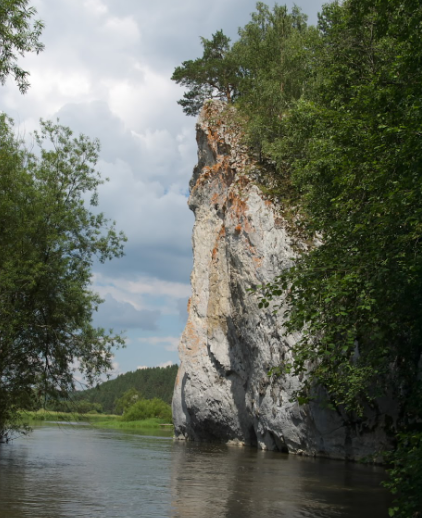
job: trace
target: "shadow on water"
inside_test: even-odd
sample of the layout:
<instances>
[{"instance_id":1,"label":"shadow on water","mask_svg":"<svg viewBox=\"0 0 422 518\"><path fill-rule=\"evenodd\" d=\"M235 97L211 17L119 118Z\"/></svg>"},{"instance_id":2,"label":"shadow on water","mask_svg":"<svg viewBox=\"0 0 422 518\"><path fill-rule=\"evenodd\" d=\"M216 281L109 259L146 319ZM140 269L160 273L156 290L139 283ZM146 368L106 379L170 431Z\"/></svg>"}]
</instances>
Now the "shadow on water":
<instances>
[{"instance_id":1,"label":"shadow on water","mask_svg":"<svg viewBox=\"0 0 422 518\"><path fill-rule=\"evenodd\" d=\"M275 452L266 452L236 447L202 445L182 442L174 445L172 464L172 503L174 507L173 517L192 517L203 518L211 516L224 518L281 517L291 518L308 517L380 518L388 516L389 497L385 490L379 486L384 477L384 469L343 462L294 456Z\"/></svg>"},{"instance_id":2,"label":"shadow on water","mask_svg":"<svg viewBox=\"0 0 422 518\"><path fill-rule=\"evenodd\" d=\"M142 435L134 431L101 430L84 426L49 426L38 427L30 436L7 445L0 445L0 518L223 518L272 518L276 517L297 518L316 517L379 518L387 516L387 494L379 485L384 473L382 469L324 460L295 457L277 453L217 445L186 443L162 436Z\"/></svg>"}]
</instances>

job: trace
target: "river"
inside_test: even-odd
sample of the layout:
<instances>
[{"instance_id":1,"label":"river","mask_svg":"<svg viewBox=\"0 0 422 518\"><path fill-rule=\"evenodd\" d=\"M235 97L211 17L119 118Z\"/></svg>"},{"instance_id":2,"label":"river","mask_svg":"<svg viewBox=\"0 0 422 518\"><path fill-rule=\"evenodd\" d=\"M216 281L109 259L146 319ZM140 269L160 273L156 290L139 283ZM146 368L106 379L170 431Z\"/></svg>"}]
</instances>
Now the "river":
<instances>
[{"instance_id":1,"label":"river","mask_svg":"<svg viewBox=\"0 0 422 518\"><path fill-rule=\"evenodd\" d=\"M126 432L96 429L89 426L65 426L52 425L36 428L32 434L8 444L0 444L0 518L256 518L383 518L387 517L388 495L379 485L384 476L381 468L364 466L357 464L302 457L233 446L197 444L174 440L169 436L155 436Z\"/></svg>"}]
</instances>

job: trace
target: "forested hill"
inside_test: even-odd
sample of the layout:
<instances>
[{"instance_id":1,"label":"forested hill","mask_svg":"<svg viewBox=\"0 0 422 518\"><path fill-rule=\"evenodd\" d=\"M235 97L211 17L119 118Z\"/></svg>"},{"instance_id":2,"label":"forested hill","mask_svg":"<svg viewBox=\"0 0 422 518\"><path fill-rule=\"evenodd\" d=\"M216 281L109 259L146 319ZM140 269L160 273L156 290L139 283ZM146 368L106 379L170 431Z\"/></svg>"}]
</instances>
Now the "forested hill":
<instances>
[{"instance_id":1,"label":"forested hill","mask_svg":"<svg viewBox=\"0 0 422 518\"><path fill-rule=\"evenodd\" d=\"M115 379L107 381L95 388L79 392L77 399L83 399L93 403L100 403L104 412L109 413L113 413L115 400L123 395L129 389L134 388L140 392L145 399L159 398L167 403L171 403L176 375L177 375L178 365L173 365L165 368L157 367L149 368L132 371L120 375Z\"/></svg>"}]
</instances>

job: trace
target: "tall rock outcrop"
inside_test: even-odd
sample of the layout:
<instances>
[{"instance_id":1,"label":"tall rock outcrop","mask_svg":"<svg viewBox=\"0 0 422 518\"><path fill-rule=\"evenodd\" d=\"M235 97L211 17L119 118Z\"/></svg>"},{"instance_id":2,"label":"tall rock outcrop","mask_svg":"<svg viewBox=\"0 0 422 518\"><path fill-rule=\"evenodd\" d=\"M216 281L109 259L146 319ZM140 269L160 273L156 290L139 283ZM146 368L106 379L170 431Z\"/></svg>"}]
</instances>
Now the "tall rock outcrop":
<instances>
[{"instance_id":1,"label":"tall rock outcrop","mask_svg":"<svg viewBox=\"0 0 422 518\"><path fill-rule=\"evenodd\" d=\"M318 402L300 406L292 399L300 380L290 375L268 377L269 370L289 358L291 347L298 338L294 336L284 336L283 311L274 316L271 310L259 310L257 295L248 289L272 281L279 272L290 265L294 255L293 238L289 234L279 209L263 195L253 178L258 170L240 141L235 125L227 125L223 119L223 104L211 103L204 107L197 124L198 160L190 185L189 206L196 216L193 234L194 265L191 277L192 293L188 308L188 319L179 347L181 364L176 382L173 403L175 436L180 439L231 441L257 446L261 448L342 458L357 458L372 453L387 441L382 427L383 415L373 413L361 426L348 424L338 413L325 409Z\"/></svg>"}]
</instances>

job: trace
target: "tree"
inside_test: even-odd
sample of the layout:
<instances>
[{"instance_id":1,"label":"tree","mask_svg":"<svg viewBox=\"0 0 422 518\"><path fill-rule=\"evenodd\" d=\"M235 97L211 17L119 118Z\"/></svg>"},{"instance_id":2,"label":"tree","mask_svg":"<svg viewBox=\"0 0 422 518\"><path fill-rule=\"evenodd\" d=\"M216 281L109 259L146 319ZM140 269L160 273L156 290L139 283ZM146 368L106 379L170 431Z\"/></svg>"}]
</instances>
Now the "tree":
<instances>
[{"instance_id":1,"label":"tree","mask_svg":"<svg viewBox=\"0 0 422 518\"><path fill-rule=\"evenodd\" d=\"M0 211L2 215L0 238L1 255L0 264L0 435L6 435L16 424L17 410L29 406L35 397L46 400L63 399L74 389L74 371L76 366L91 385L104 372L111 367L112 347L123 344L122 336L92 326L92 315L102 301L90 288L92 264L95 258L103 261L123 255L123 244L126 239L102 214L90 210L98 204L97 188L103 182L95 167L98 158L99 142L82 136L73 139L71 129L49 122L41 121L41 131L35 133L35 143L39 149L39 155L30 153L14 136L12 122L3 115L0 119Z\"/></svg>"},{"instance_id":2,"label":"tree","mask_svg":"<svg viewBox=\"0 0 422 518\"><path fill-rule=\"evenodd\" d=\"M104 382L96 387L83 391L79 391L71 398L76 401L80 398L93 402L101 404L105 413L113 413L117 410L115 406L116 399L120 399L124 393L133 388L137 390L146 399L160 398L170 405L172 399L175 381L179 366L175 364L167 367L155 367L139 369L121 374L115 378Z\"/></svg>"},{"instance_id":3,"label":"tree","mask_svg":"<svg viewBox=\"0 0 422 518\"><path fill-rule=\"evenodd\" d=\"M249 145L256 150L260 160L267 156L273 141L283 136L283 119L292 104L300 98L307 87L312 71L311 62L313 54L309 51L317 34L315 28L307 26L307 17L295 5L290 13L286 6L275 5L272 10L262 2L258 2L250 22L244 27L239 29L239 39L234 44L232 50L233 60L238 64L239 73L237 109L246 117L247 123L245 129Z\"/></svg>"},{"instance_id":4,"label":"tree","mask_svg":"<svg viewBox=\"0 0 422 518\"><path fill-rule=\"evenodd\" d=\"M115 413L119 414L123 414L126 410L137 402L143 399L142 395L139 391L134 388L131 388L124 393L120 398L116 398L114 405Z\"/></svg>"},{"instance_id":5,"label":"tree","mask_svg":"<svg viewBox=\"0 0 422 518\"><path fill-rule=\"evenodd\" d=\"M6 78L12 74L21 93L25 93L29 87L28 77L29 73L21 68L18 64L18 55L23 56L29 52L39 53L44 49L44 45L38 40L44 27L43 23L38 20L31 22L36 13L35 7L28 7L28 0L2 0L0 4L0 83L4 85Z\"/></svg>"},{"instance_id":6,"label":"tree","mask_svg":"<svg viewBox=\"0 0 422 518\"><path fill-rule=\"evenodd\" d=\"M306 329L300 348L303 362L312 361L319 379L328 387L334 400L355 410L365 401L371 400L387 386L399 394L408 393L417 377L418 364L421 353L422 322L421 315L422 256L419 242L422 208L419 192L422 187L419 171L422 155L418 134L422 123L418 104L421 93L420 68L410 56L417 57L419 49L398 36L404 16L398 17L396 28L392 23L395 14L392 6L388 31L383 30L379 12L372 5L364 12L359 9L365 2L350 0L342 5L335 3L326 6L320 18L321 41L315 66L319 75L311 96L301 99L290 113L285 125L286 137L278 142L281 155L290 160L293 181L301 195L302 220L310 236L322 235L322 243L307 254L302 253L290 275L290 321L296 329ZM422 14L420 9L412 12L412 19Z\"/></svg>"},{"instance_id":7,"label":"tree","mask_svg":"<svg viewBox=\"0 0 422 518\"><path fill-rule=\"evenodd\" d=\"M183 98L177 102L183 107L183 111L188 115L196 116L201 109L204 102L208 99L219 99L230 103L234 101L237 93L237 65L232 61L230 53L230 40L221 30L213 34L211 41L201 37L201 42L204 49L203 56L193 61L191 60L183 62L182 65L176 68L171 79L177 83L189 88L188 92L184 93Z\"/></svg>"},{"instance_id":8,"label":"tree","mask_svg":"<svg viewBox=\"0 0 422 518\"><path fill-rule=\"evenodd\" d=\"M172 421L172 413L171 406L158 398L154 398L150 400L145 399L137 401L130 406L126 408L122 417L122 421L132 421L143 420L151 418L156 418L164 420L168 423Z\"/></svg>"},{"instance_id":9,"label":"tree","mask_svg":"<svg viewBox=\"0 0 422 518\"><path fill-rule=\"evenodd\" d=\"M401 408L399 418L390 431L398 443L398 449L387 458L392 464L390 487L399 497L397 505L390 510L391 516L415 516L422 511L422 496L419 489L422 479L422 437L420 424L422 416L422 388L420 374L422 350L422 251L420 238L422 226L421 176L422 152L421 140L422 116L420 101L422 94L422 47L419 33L422 16L421 2L410 0L388 2L363 0L349 0L342 3L334 2L325 6L319 20L319 37L313 50L313 84L291 108L283 121L282 137L274 140L270 154L282 177L286 164L300 204L298 219L311 244L316 237L319 243L306 253L300 253L293 268L269 288L261 304L266 306L269 299L288 292L288 331L302 331L302 338L294 349L294 362L279 369L310 375L300 400L312 397L312 386L316 381L327 389L330 404L353 424L364 425L367 406L377 411L379 396L393 397Z\"/></svg>"}]
</instances>

